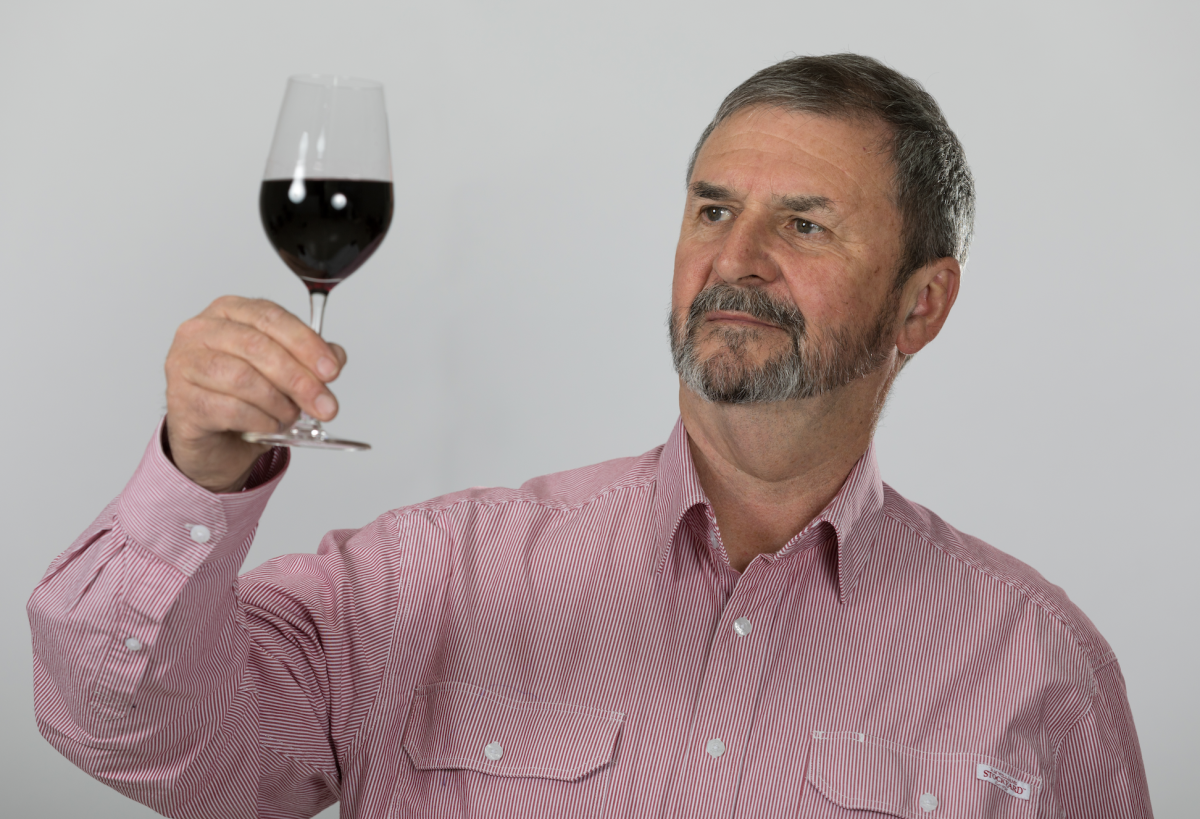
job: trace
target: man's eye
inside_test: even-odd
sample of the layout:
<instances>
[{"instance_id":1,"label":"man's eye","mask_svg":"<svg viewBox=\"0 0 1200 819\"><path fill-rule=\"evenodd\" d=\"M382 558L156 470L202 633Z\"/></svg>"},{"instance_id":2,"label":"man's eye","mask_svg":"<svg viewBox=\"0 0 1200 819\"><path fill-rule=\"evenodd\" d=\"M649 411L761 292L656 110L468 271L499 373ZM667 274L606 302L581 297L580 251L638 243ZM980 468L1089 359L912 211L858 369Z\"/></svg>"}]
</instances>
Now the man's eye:
<instances>
[{"instance_id":1,"label":"man's eye","mask_svg":"<svg viewBox=\"0 0 1200 819\"><path fill-rule=\"evenodd\" d=\"M809 235L823 232L824 229L820 226L807 220L801 219L796 219L793 223L798 233Z\"/></svg>"},{"instance_id":2,"label":"man's eye","mask_svg":"<svg viewBox=\"0 0 1200 819\"><path fill-rule=\"evenodd\" d=\"M702 216L706 221L713 222L718 222L727 220L730 216L730 211L726 208L713 206L702 209Z\"/></svg>"}]
</instances>

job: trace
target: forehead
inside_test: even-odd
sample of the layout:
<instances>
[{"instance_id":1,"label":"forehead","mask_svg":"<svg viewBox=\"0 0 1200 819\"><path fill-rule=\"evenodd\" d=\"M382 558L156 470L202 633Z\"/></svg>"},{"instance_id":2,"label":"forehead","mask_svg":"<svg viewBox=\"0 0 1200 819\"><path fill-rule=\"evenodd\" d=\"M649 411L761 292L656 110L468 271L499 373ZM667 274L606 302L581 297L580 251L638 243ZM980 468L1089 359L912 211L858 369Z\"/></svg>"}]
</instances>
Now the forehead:
<instances>
[{"instance_id":1,"label":"forehead","mask_svg":"<svg viewBox=\"0 0 1200 819\"><path fill-rule=\"evenodd\" d=\"M893 167L887 147L889 131L882 122L863 119L846 119L760 106L740 110L715 127L698 154L691 181L704 181L728 187L746 196L776 198L800 195L828 196L841 211L893 205Z\"/></svg>"}]
</instances>

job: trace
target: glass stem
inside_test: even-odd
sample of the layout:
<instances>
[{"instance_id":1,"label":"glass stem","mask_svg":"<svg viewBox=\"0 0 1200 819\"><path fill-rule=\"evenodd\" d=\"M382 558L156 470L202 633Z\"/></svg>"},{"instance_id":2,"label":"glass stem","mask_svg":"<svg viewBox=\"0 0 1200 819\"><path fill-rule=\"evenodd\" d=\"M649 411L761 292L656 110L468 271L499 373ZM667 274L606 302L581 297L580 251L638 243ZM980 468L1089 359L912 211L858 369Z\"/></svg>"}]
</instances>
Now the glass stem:
<instances>
[{"instance_id":1,"label":"glass stem","mask_svg":"<svg viewBox=\"0 0 1200 819\"><path fill-rule=\"evenodd\" d=\"M310 291L310 328L321 336L324 312L328 294L320 291ZM294 430L308 435L314 438L323 439L326 435L319 421L302 411L301 415L294 426Z\"/></svg>"},{"instance_id":2,"label":"glass stem","mask_svg":"<svg viewBox=\"0 0 1200 819\"><path fill-rule=\"evenodd\" d=\"M328 294L320 291L310 291L310 326L313 331L321 336L322 331L323 317Z\"/></svg>"}]
</instances>

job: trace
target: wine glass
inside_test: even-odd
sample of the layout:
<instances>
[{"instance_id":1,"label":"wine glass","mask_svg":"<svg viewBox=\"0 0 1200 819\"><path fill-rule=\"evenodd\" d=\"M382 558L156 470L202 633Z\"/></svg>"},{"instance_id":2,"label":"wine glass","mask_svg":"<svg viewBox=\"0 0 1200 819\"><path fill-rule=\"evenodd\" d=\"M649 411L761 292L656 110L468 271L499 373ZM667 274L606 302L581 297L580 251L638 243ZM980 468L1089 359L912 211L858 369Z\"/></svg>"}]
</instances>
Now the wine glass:
<instances>
[{"instance_id":1,"label":"wine glass","mask_svg":"<svg viewBox=\"0 0 1200 819\"><path fill-rule=\"evenodd\" d=\"M329 75L300 75L289 78L260 191L260 215L268 238L288 267L306 284L310 294L312 329L320 335L328 293L361 266L381 244L393 216L393 193L388 130L382 85L373 81ZM291 429L272 434L246 432L241 435L246 441L278 445L350 450L368 450L370 445L330 437L318 421L303 412Z\"/></svg>"}]
</instances>

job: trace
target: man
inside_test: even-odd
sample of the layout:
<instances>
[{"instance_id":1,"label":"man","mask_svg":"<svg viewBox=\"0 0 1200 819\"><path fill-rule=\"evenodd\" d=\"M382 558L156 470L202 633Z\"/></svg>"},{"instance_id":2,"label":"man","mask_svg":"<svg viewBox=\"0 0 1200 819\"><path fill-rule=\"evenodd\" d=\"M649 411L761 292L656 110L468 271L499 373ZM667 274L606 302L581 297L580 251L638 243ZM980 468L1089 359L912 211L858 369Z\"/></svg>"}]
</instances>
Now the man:
<instances>
[{"instance_id":1,"label":"man","mask_svg":"<svg viewBox=\"0 0 1200 819\"><path fill-rule=\"evenodd\" d=\"M286 452L249 446L233 430L271 431L303 410L325 420L337 412L328 386L346 358L274 304L224 298L181 327L167 360L168 416L127 489L52 567L31 600L40 728L64 754L106 783L170 816L307 816L340 798L343 816L860 816L1149 817L1144 771L1118 665L1107 644L1060 590L1020 563L953 528L881 483L870 440L890 385L906 360L936 337L954 305L973 224L973 188L962 149L931 98L914 82L866 57L842 55L788 60L758 73L727 97L694 153L675 266L669 334L680 381L681 419L666 445L644 455L532 480L519 489L471 490L387 513L363 530L330 532L315 555L294 555L236 577L260 513L287 466Z\"/></svg>"}]
</instances>

